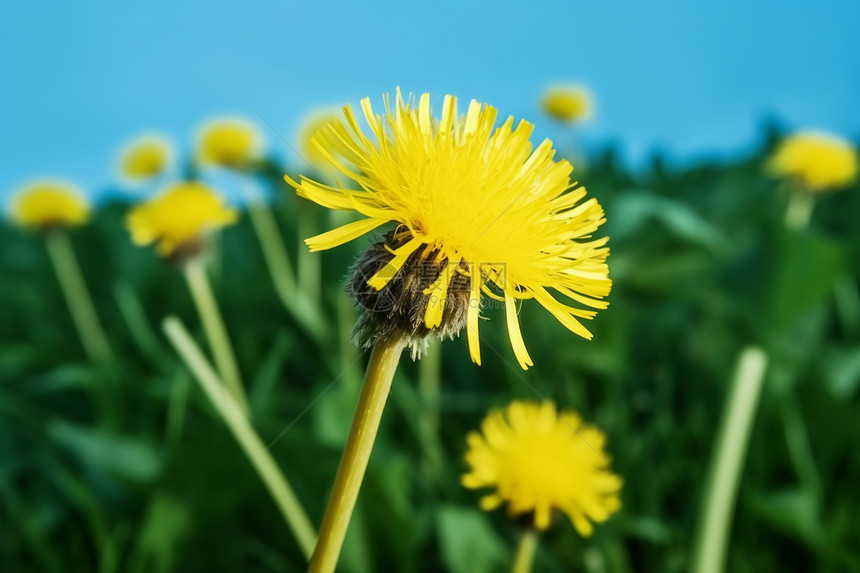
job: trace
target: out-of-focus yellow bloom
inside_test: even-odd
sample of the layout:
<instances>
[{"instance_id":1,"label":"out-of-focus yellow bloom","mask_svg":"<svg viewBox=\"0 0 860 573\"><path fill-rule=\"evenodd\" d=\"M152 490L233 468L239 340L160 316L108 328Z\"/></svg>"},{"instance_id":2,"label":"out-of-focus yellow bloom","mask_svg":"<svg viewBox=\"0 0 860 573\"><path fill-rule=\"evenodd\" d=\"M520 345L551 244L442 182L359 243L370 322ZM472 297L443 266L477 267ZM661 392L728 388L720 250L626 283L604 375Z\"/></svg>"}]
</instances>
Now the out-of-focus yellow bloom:
<instances>
[{"instance_id":1,"label":"out-of-focus yellow bloom","mask_svg":"<svg viewBox=\"0 0 860 573\"><path fill-rule=\"evenodd\" d=\"M554 119L564 122L573 122L585 119L591 115L593 107L593 102L591 94L586 88L579 86L552 86L545 91L542 102L542 106L545 113Z\"/></svg>"},{"instance_id":2,"label":"out-of-focus yellow bloom","mask_svg":"<svg viewBox=\"0 0 860 573\"><path fill-rule=\"evenodd\" d=\"M141 245L157 242L156 252L165 258L173 255L176 250L198 242L206 231L220 228L234 223L239 216L236 210L225 206L221 198L210 187L198 182L181 182L168 186L161 195L136 207L128 214L126 222L134 243Z\"/></svg>"},{"instance_id":3,"label":"out-of-focus yellow bloom","mask_svg":"<svg viewBox=\"0 0 860 573\"><path fill-rule=\"evenodd\" d=\"M169 140L157 134L144 134L129 143L120 153L119 170L121 175L129 180L138 181L146 180L161 174L166 170L172 159L173 151Z\"/></svg>"},{"instance_id":4,"label":"out-of-focus yellow bloom","mask_svg":"<svg viewBox=\"0 0 860 573\"><path fill-rule=\"evenodd\" d=\"M314 141L314 136L327 125L334 121L338 120L340 116L340 111L333 109L326 109L312 112L305 118L299 130L299 141L302 159L311 165L315 169L322 171L330 171L334 169L327 155Z\"/></svg>"},{"instance_id":5,"label":"out-of-focus yellow bloom","mask_svg":"<svg viewBox=\"0 0 860 573\"><path fill-rule=\"evenodd\" d=\"M213 120L203 126L199 135L197 153L199 163L237 169L244 167L253 161L259 158L262 146L262 138L256 126L249 122L241 119L226 118Z\"/></svg>"},{"instance_id":6,"label":"out-of-focus yellow bloom","mask_svg":"<svg viewBox=\"0 0 860 573\"><path fill-rule=\"evenodd\" d=\"M74 226L84 224L89 218L90 208L88 203L81 192L71 184L62 181L50 180L38 180L25 185L18 193L11 207L11 217L14 222L22 226L46 231L54 227Z\"/></svg>"},{"instance_id":7,"label":"out-of-focus yellow bloom","mask_svg":"<svg viewBox=\"0 0 860 573\"><path fill-rule=\"evenodd\" d=\"M465 115L457 113L457 98L446 95L438 122L431 114L429 93L422 94L417 104L404 102L399 89L390 113L375 115L368 98L362 101L362 111L373 136L364 134L350 106L344 108L345 119L329 123L312 138L337 169L357 182L357 189L329 186L304 177L298 182L286 177L298 194L328 208L358 211L364 218L306 240L311 250L329 249L345 243L394 221L398 230L387 249L393 257L365 282L379 292L396 276L403 276L432 264L445 269L425 292L435 295L420 320L429 330L443 326L443 317L455 310L465 316L471 358L480 365L479 322L482 294L505 302L509 336L517 360L524 369L532 364L521 334L517 314L518 300L534 299L574 333L589 339L593 337L580 320L590 319L609 304L601 299L609 293L607 238L595 235L605 219L600 204L569 179L573 168L566 160L557 160L550 139L534 147L530 141L533 125L509 117L497 128L497 110L472 100ZM577 308L555 298L550 289L586 308ZM463 292L452 293L462 276L470 278ZM459 294L468 300L457 304Z\"/></svg>"},{"instance_id":8,"label":"out-of-focus yellow bloom","mask_svg":"<svg viewBox=\"0 0 860 573\"><path fill-rule=\"evenodd\" d=\"M482 421L481 431L468 434L468 449L465 458L470 470L460 478L463 486L471 489L491 487L495 490L481 499L481 509L491 510L507 503L507 512L513 517L525 515L533 519L536 528L544 530L550 525L552 511L566 513L581 536L589 536L593 530L592 522L602 522L620 508L621 479L610 471L610 457L604 452L605 436L598 428L584 423L579 415L572 411L558 413L554 405L547 403L539 404L523 401L514 401L503 411L493 411Z\"/></svg>"},{"instance_id":9,"label":"out-of-focus yellow bloom","mask_svg":"<svg viewBox=\"0 0 860 573\"><path fill-rule=\"evenodd\" d=\"M823 191L835 189L849 185L856 179L858 171L858 162L857 151L850 142L834 135L821 132L806 131L796 133L783 141L769 163L769 168L774 175L795 178L809 191Z\"/></svg>"}]
</instances>

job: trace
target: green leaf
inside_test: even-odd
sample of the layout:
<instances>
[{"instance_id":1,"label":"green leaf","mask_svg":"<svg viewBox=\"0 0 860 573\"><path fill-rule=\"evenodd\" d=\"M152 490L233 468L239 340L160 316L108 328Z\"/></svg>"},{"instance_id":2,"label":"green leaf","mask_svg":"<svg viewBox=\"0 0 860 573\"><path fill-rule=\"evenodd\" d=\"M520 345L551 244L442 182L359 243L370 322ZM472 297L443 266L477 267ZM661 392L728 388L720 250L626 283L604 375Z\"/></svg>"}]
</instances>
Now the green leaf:
<instances>
[{"instance_id":1,"label":"green leaf","mask_svg":"<svg viewBox=\"0 0 860 573\"><path fill-rule=\"evenodd\" d=\"M444 561L448 566L448 570L455 573L481 573L500 570L511 559L512 549L508 548L492 527L487 515L477 509L466 509L457 506L449 505L440 508L437 512L436 523L439 540Z\"/></svg>"}]
</instances>

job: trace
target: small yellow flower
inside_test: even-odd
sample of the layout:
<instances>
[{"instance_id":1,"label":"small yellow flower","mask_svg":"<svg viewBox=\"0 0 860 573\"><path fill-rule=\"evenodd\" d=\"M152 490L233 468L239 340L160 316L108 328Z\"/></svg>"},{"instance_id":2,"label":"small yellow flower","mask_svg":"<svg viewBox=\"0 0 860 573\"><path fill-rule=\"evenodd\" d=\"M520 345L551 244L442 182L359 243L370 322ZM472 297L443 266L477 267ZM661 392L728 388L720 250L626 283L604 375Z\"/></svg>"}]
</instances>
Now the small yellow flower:
<instances>
[{"instance_id":1,"label":"small yellow flower","mask_svg":"<svg viewBox=\"0 0 860 573\"><path fill-rule=\"evenodd\" d=\"M22 226L45 230L56 227L81 225L88 220L90 212L89 206L83 195L72 185L65 182L52 180L39 180L27 184L18 192L12 205L10 215L14 222Z\"/></svg>"},{"instance_id":2,"label":"small yellow flower","mask_svg":"<svg viewBox=\"0 0 860 573\"><path fill-rule=\"evenodd\" d=\"M170 141L160 135L152 134L144 134L131 142L124 148L120 155L119 166L119 172L123 177L133 181L140 181L152 178L163 173L171 162L173 153Z\"/></svg>"},{"instance_id":3,"label":"small yellow flower","mask_svg":"<svg viewBox=\"0 0 860 573\"><path fill-rule=\"evenodd\" d=\"M328 124L339 119L340 115L339 110L324 109L312 112L306 117L299 129L299 141L302 158L314 168L321 171L325 171L333 169L332 165L328 160L328 156L326 152L321 149L315 141L315 135Z\"/></svg>"},{"instance_id":4,"label":"small yellow flower","mask_svg":"<svg viewBox=\"0 0 860 573\"><path fill-rule=\"evenodd\" d=\"M604 452L605 436L598 428L584 423L578 414L572 411L557 412L555 406L549 403L538 404L524 401L514 401L503 411L493 411L483 420L480 431L468 434L468 450L465 457L470 471L461 477L462 486L470 489L491 488L496 490L481 499L481 509L492 510L505 503L511 517L526 516L533 519L536 528L544 530L550 525L553 509L565 513L582 536L590 536L593 530L592 522L603 522L620 507L620 491L623 481L609 469L610 457Z\"/></svg>"},{"instance_id":5,"label":"small yellow flower","mask_svg":"<svg viewBox=\"0 0 860 573\"><path fill-rule=\"evenodd\" d=\"M223 227L234 223L238 217L237 211L225 206L221 199L210 187L198 182L180 182L170 186L159 196L136 207L128 214L126 223L135 244L146 245L157 241L157 252L160 256L169 257L179 249L199 242L205 232Z\"/></svg>"},{"instance_id":6,"label":"small yellow flower","mask_svg":"<svg viewBox=\"0 0 860 573\"><path fill-rule=\"evenodd\" d=\"M847 186L856 179L858 171L858 159L857 152L850 142L834 135L820 132L808 131L794 134L783 141L769 163L769 168L774 175L795 178L809 191L825 191Z\"/></svg>"},{"instance_id":7,"label":"small yellow flower","mask_svg":"<svg viewBox=\"0 0 860 573\"><path fill-rule=\"evenodd\" d=\"M554 119L564 122L573 122L583 120L591 115L593 106L591 93L585 88L578 86L555 86L547 89L543 96L542 105L544 112Z\"/></svg>"},{"instance_id":8,"label":"small yellow flower","mask_svg":"<svg viewBox=\"0 0 860 573\"><path fill-rule=\"evenodd\" d=\"M202 164L215 165L235 169L239 169L259 158L262 146L262 138L255 125L242 119L225 118L211 121L200 130L197 152L198 161Z\"/></svg>"},{"instance_id":9,"label":"small yellow flower","mask_svg":"<svg viewBox=\"0 0 860 573\"><path fill-rule=\"evenodd\" d=\"M300 183L285 177L300 195L328 208L357 211L366 218L305 240L312 250L328 249L346 243L392 221L398 225L381 251L390 258L362 281L377 292L386 287L401 272L430 281L422 289L431 302L421 307L420 326L435 334L453 334L444 328L443 315L463 318L472 359L480 365L479 322L482 295L504 302L509 335L517 360L524 369L532 364L519 329L517 302L533 298L573 332L588 339L592 336L579 320L591 318L608 303L598 300L609 293L607 238L593 236L604 221L602 208L568 177L574 168L567 161L554 159L555 152L549 139L534 148L529 140L533 125L510 117L496 128L497 110L472 100L464 117L457 112L457 99L446 95L440 121L431 116L429 94L422 95L417 106L403 102L399 89L393 110L386 99L384 116L374 114L368 98L360 103L374 140L364 134L350 106L344 107L345 120L330 122L313 137L316 146L335 167L358 183L358 189L327 186L302 176ZM588 309L577 308L555 298L549 289ZM376 265L380 257L372 256L369 261Z\"/></svg>"}]
</instances>

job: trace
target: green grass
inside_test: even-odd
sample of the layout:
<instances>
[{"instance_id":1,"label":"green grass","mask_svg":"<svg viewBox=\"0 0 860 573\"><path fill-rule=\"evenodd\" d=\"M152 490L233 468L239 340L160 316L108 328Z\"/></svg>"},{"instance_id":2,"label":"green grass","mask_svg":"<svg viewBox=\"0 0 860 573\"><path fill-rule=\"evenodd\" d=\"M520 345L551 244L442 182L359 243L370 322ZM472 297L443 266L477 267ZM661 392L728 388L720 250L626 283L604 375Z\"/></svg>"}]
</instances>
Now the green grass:
<instances>
[{"instance_id":1,"label":"green grass","mask_svg":"<svg viewBox=\"0 0 860 573\"><path fill-rule=\"evenodd\" d=\"M478 494L459 487L465 436L491 407L534 396L528 384L561 405L574 408L606 431L614 469L624 478L623 509L585 541L562 519L540 540L535 571L682 572L689 568L710 459L736 356L752 343L769 353L769 369L753 428L728 542L727 571L860 571L859 543L860 478L860 302L857 285L860 274L860 186L821 198L808 231L787 231L782 221L786 198L777 182L763 176L764 148L750 157L672 170L659 160L637 174L621 168L611 151L593 158L576 176L606 208L610 240L611 306L588 325L596 335L590 343L568 332L536 304L523 304L522 331L536 366L521 372L510 350L502 311L490 310L482 328L484 366L472 365L464 338L434 346L442 354L439 404L427 404L417 386L419 366L406 360L397 375L341 561L342 572L404 571L505 572L511 560L518 533L502 512L484 513L477 509ZM131 246L121 221L128 206L112 202L99 208L92 223L70 235L114 354L111 362L94 367L87 360L40 237L0 224L0 571L303 571L303 556L259 478L217 414L163 336L160 323L169 313L181 317L206 353L210 352L183 277L148 250ZM314 522L318 525L346 434L366 359L345 344L353 314L341 284L359 244L321 253L323 336L314 336L283 307L273 286L248 216L217 239L211 277L249 395L253 422ZM276 167L267 178L277 197L273 207L292 262L301 259L297 223L322 231L332 226L324 209L302 203L279 182ZM421 420L438 407L438 436Z\"/></svg>"}]
</instances>

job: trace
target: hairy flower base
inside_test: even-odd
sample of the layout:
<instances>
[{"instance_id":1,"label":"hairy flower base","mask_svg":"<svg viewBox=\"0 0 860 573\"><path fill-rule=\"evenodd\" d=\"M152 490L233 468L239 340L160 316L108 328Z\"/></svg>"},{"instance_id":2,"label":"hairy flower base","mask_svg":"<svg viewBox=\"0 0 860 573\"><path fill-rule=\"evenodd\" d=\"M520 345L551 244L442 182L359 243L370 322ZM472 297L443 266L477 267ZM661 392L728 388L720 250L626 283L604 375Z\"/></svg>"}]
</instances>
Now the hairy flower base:
<instances>
[{"instance_id":1,"label":"hairy flower base","mask_svg":"<svg viewBox=\"0 0 860 573\"><path fill-rule=\"evenodd\" d=\"M408 257L398 273L379 290L369 285L369 281L391 263L395 251L410 239L409 232L402 229L395 229L386 234L382 241L375 244L361 254L355 264L347 287L361 313L352 334L354 344L366 349L391 336L404 336L414 358L420 357L427 335L453 338L465 327L470 295L470 279L467 266L461 263L450 281L447 291L434 288L440 276L449 272L448 262L431 249L418 250ZM428 327L424 319L429 306L442 304L442 316L439 325Z\"/></svg>"}]
</instances>

